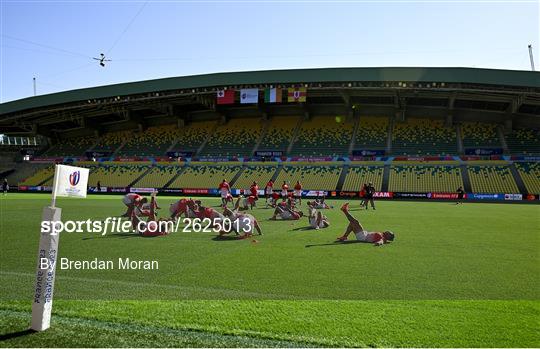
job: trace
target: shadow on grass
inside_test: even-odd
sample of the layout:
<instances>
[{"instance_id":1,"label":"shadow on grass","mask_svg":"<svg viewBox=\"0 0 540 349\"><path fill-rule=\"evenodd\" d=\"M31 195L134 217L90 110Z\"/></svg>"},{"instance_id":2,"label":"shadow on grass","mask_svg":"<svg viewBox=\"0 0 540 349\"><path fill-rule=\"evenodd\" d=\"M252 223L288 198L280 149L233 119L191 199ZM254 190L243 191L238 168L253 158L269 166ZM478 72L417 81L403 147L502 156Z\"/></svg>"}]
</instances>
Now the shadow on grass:
<instances>
[{"instance_id":1,"label":"shadow on grass","mask_svg":"<svg viewBox=\"0 0 540 349\"><path fill-rule=\"evenodd\" d=\"M238 236L234 235L223 235L221 236L217 235L219 236L214 236L211 240L220 242L227 241L239 241L243 239L239 239Z\"/></svg>"},{"instance_id":2,"label":"shadow on grass","mask_svg":"<svg viewBox=\"0 0 540 349\"><path fill-rule=\"evenodd\" d=\"M4 334L0 335L0 342L15 338L26 336L38 332L36 331L31 329L28 329L20 331Z\"/></svg>"},{"instance_id":3,"label":"shadow on grass","mask_svg":"<svg viewBox=\"0 0 540 349\"><path fill-rule=\"evenodd\" d=\"M361 241L351 240L350 241L346 241L340 242L342 241L336 241L331 243L317 244L310 244L304 246L307 248L311 247L330 246L338 246L349 245L359 243L361 243Z\"/></svg>"},{"instance_id":4,"label":"shadow on grass","mask_svg":"<svg viewBox=\"0 0 540 349\"><path fill-rule=\"evenodd\" d=\"M85 240L100 239L105 238L113 238L122 239L138 237L146 237L136 233L115 233L113 234L99 235L91 237L86 237L81 240Z\"/></svg>"}]
</instances>

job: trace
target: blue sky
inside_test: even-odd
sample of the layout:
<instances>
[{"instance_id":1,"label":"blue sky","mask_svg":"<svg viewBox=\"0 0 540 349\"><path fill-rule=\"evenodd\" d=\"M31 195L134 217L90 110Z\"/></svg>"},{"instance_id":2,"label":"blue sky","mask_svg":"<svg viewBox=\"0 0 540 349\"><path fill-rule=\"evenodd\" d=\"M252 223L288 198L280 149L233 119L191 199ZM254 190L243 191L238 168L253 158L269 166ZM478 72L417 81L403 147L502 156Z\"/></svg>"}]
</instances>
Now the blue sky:
<instances>
[{"instance_id":1,"label":"blue sky","mask_svg":"<svg viewBox=\"0 0 540 349\"><path fill-rule=\"evenodd\" d=\"M302 1L267 0L263 1L99 1L54 1L0 0L1 102L33 96L32 77L37 77L37 94L43 94L84 87L131 81L214 72L287 68L377 66L460 66L526 70L530 69L527 45L533 44L537 69L540 68L539 39L539 1L478 2L454 1ZM103 51L112 61L103 69L93 59Z\"/></svg>"}]
</instances>

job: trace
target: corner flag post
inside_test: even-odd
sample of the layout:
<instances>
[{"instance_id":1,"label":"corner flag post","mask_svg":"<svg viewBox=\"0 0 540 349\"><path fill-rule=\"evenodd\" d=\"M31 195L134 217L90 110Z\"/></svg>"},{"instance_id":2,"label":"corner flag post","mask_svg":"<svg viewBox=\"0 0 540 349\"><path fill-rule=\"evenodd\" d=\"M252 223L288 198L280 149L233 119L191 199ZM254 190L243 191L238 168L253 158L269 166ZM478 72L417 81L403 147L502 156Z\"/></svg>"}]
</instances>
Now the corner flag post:
<instances>
[{"instance_id":1,"label":"corner flag post","mask_svg":"<svg viewBox=\"0 0 540 349\"><path fill-rule=\"evenodd\" d=\"M31 329L38 331L44 331L50 327L56 266L58 254L59 233L54 230L55 222L61 222L61 208L56 208L56 196L77 197L86 198L89 169L63 165L56 165L53 185L51 206L44 207L42 214L42 222L50 222L53 228L51 232L41 232L38 252L34 294L32 308L32 312Z\"/></svg>"}]
</instances>

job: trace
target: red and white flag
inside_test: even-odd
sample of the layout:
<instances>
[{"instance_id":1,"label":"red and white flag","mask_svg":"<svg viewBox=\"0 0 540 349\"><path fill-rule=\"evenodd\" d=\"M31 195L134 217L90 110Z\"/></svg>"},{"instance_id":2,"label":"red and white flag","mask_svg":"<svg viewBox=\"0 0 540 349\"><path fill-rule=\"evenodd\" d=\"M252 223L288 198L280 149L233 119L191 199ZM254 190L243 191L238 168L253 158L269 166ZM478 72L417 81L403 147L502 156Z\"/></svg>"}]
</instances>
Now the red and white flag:
<instances>
[{"instance_id":1,"label":"red and white flag","mask_svg":"<svg viewBox=\"0 0 540 349\"><path fill-rule=\"evenodd\" d=\"M230 89L232 90L218 90L217 93L216 100L218 105L223 104L234 104L235 100L235 90Z\"/></svg>"}]
</instances>

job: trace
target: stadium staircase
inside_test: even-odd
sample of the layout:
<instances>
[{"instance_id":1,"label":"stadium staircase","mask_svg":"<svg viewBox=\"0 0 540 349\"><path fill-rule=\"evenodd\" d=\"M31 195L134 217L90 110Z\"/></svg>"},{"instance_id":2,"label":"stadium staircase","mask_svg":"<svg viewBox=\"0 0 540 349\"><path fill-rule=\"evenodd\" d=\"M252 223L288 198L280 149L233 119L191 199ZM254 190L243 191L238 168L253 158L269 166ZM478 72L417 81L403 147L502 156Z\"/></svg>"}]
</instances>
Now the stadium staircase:
<instances>
[{"instance_id":1,"label":"stadium staircase","mask_svg":"<svg viewBox=\"0 0 540 349\"><path fill-rule=\"evenodd\" d=\"M383 177L381 191L384 192L388 192L389 185L390 171L390 165L384 165L383 173Z\"/></svg>"},{"instance_id":2,"label":"stadium staircase","mask_svg":"<svg viewBox=\"0 0 540 349\"><path fill-rule=\"evenodd\" d=\"M526 195L528 194L528 191L524 182L520 174L515 165L516 164L511 164L509 167L513 177L519 190L521 194Z\"/></svg>"},{"instance_id":3,"label":"stadium staircase","mask_svg":"<svg viewBox=\"0 0 540 349\"><path fill-rule=\"evenodd\" d=\"M499 137L499 140L502 146L504 154L508 154L510 153L509 150L504 134L504 129L502 125L499 125L497 128L497 133Z\"/></svg>"},{"instance_id":4,"label":"stadium staircase","mask_svg":"<svg viewBox=\"0 0 540 349\"><path fill-rule=\"evenodd\" d=\"M251 155L254 155L256 151L257 151L265 136L271 123L270 119L268 119L264 121L264 124L261 130L260 136L259 137L252 151Z\"/></svg>"},{"instance_id":5,"label":"stadium staircase","mask_svg":"<svg viewBox=\"0 0 540 349\"><path fill-rule=\"evenodd\" d=\"M386 154L391 154L392 150L392 146L393 128L395 123L395 119L394 118L390 118L388 125L387 132L386 150Z\"/></svg>"},{"instance_id":6,"label":"stadium staircase","mask_svg":"<svg viewBox=\"0 0 540 349\"><path fill-rule=\"evenodd\" d=\"M234 187L235 184L238 179L242 174L244 171L246 167L244 166L242 166L240 170L236 173L232 179L231 178L230 185L232 187Z\"/></svg>"},{"instance_id":7,"label":"stadium staircase","mask_svg":"<svg viewBox=\"0 0 540 349\"><path fill-rule=\"evenodd\" d=\"M283 168L283 165L282 164L278 164L278 166L276 170L271 179L273 183L274 182L275 184L275 182L278 177L280 173Z\"/></svg>"},{"instance_id":8,"label":"stadium staircase","mask_svg":"<svg viewBox=\"0 0 540 349\"><path fill-rule=\"evenodd\" d=\"M94 150L96 146L100 143L102 137L100 136L95 139L95 142L86 150L90 152Z\"/></svg>"},{"instance_id":9,"label":"stadium staircase","mask_svg":"<svg viewBox=\"0 0 540 349\"><path fill-rule=\"evenodd\" d=\"M143 172L143 173L134 180L133 181L129 183L128 187L131 187L145 176L152 170L152 169L151 165L149 168L144 171ZM125 145L125 142L124 143Z\"/></svg>"},{"instance_id":10,"label":"stadium staircase","mask_svg":"<svg viewBox=\"0 0 540 349\"><path fill-rule=\"evenodd\" d=\"M354 151L355 143L359 127L360 122L360 118L359 117L355 117L354 121L354 125L353 132L348 152L349 155L352 155L353 149Z\"/></svg>"},{"instance_id":11,"label":"stadium staircase","mask_svg":"<svg viewBox=\"0 0 540 349\"><path fill-rule=\"evenodd\" d=\"M126 144L128 140L126 139L124 139L120 145L116 148L112 154L113 157L117 156L122 149Z\"/></svg>"},{"instance_id":12,"label":"stadium staircase","mask_svg":"<svg viewBox=\"0 0 540 349\"><path fill-rule=\"evenodd\" d=\"M472 192L472 187L471 182L467 168L467 165L460 165L460 166L464 188L463 188L465 192L470 193Z\"/></svg>"},{"instance_id":13,"label":"stadium staircase","mask_svg":"<svg viewBox=\"0 0 540 349\"><path fill-rule=\"evenodd\" d=\"M336 186L336 191L341 191L349 170L350 165L344 165ZM354 140L354 137L353 138Z\"/></svg>"},{"instance_id":14,"label":"stadium staircase","mask_svg":"<svg viewBox=\"0 0 540 349\"><path fill-rule=\"evenodd\" d=\"M204 139L204 140L199 147L194 155L197 156L202 152L208 142L212 137L219 126L219 123L216 123L210 132L207 138Z\"/></svg>"},{"instance_id":15,"label":"stadium staircase","mask_svg":"<svg viewBox=\"0 0 540 349\"><path fill-rule=\"evenodd\" d=\"M458 154L462 154L464 153L464 149L462 137L462 131L461 126L460 124L456 124L455 127L456 131L456 135L457 145ZM463 174L463 171L462 172Z\"/></svg>"},{"instance_id":16,"label":"stadium staircase","mask_svg":"<svg viewBox=\"0 0 540 349\"><path fill-rule=\"evenodd\" d=\"M286 155L289 155L291 152L296 141L298 137L299 131L301 128L303 122L303 118L299 118L298 122L295 128L289 144L287 150Z\"/></svg>"},{"instance_id":17,"label":"stadium staircase","mask_svg":"<svg viewBox=\"0 0 540 349\"><path fill-rule=\"evenodd\" d=\"M164 188L168 188L178 177L182 175L186 168L186 166L182 166L180 170L177 174L173 176L170 180L165 183Z\"/></svg>"}]
</instances>

